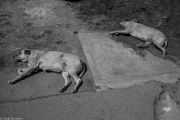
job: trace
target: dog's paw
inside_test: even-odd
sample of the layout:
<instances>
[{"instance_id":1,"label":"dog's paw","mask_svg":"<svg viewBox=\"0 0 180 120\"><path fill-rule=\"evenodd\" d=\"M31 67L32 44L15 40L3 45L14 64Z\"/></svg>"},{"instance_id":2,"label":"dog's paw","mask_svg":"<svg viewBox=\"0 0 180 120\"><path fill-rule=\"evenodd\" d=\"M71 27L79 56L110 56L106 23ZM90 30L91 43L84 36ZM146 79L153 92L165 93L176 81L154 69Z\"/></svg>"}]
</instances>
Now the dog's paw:
<instances>
[{"instance_id":1,"label":"dog's paw","mask_svg":"<svg viewBox=\"0 0 180 120\"><path fill-rule=\"evenodd\" d=\"M166 56L163 56L163 59L166 59Z\"/></svg>"},{"instance_id":2,"label":"dog's paw","mask_svg":"<svg viewBox=\"0 0 180 120\"><path fill-rule=\"evenodd\" d=\"M110 35L113 35L113 32L109 32Z\"/></svg>"},{"instance_id":3,"label":"dog's paw","mask_svg":"<svg viewBox=\"0 0 180 120\"><path fill-rule=\"evenodd\" d=\"M14 84L14 82L10 80L7 82L10 84Z\"/></svg>"},{"instance_id":4,"label":"dog's paw","mask_svg":"<svg viewBox=\"0 0 180 120\"><path fill-rule=\"evenodd\" d=\"M23 73L23 69L21 67L20 69L19 67L18 72L19 75Z\"/></svg>"},{"instance_id":5,"label":"dog's paw","mask_svg":"<svg viewBox=\"0 0 180 120\"><path fill-rule=\"evenodd\" d=\"M77 91L78 90L74 88L72 91L72 93L76 93Z\"/></svg>"},{"instance_id":6,"label":"dog's paw","mask_svg":"<svg viewBox=\"0 0 180 120\"><path fill-rule=\"evenodd\" d=\"M113 32L109 32L110 35L118 35L118 33Z\"/></svg>"},{"instance_id":7,"label":"dog's paw","mask_svg":"<svg viewBox=\"0 0 180 120\"><path fill-rule=\"evenodd\" d=\"M62 93L67 89L65 87L61 87L63 88L59 89L59 92Z\"/></svg>"}]
</instances>

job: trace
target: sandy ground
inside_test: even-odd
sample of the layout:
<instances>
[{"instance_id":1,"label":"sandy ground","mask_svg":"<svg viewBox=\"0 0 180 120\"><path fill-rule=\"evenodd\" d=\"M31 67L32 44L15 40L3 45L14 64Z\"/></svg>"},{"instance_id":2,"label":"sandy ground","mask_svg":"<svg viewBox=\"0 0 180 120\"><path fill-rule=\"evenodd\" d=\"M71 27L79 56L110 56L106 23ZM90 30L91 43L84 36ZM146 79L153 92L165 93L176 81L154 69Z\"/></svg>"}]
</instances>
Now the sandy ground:
<instances>
[{"instance_id":1,"label":"sandy ground","mask_svg":"<svg viewBox=\"0 0 180 120\"><path fill-rule=\"evenodd\" d=\"M93 81L90 70L88 69L84 77L82 78L84 82L77 94L71 94L70 91L72 89L73 85L63 94L58 93L59 87L63 85L63 79L60 74L41 72L25 79L14 85L10 85L6 82L17 75L17 68L26 66L28 65L15 62L12 57L19 49L24 48L47 50L57 50L72 53L77 55L87 64L86 58L83 52L81 44L77 36L77 32L87 29L87 27L75 16L76 12L63 1L53 0L27 0L29 1L21 0L17 1L13 0L9 1L5 0L0 3L0 23L1 27L0 32L0 67L1 71L0 73L1 77L0 92L0 119L10 118L8 119L18 118L21 120L63 120L87 120L85 119L94 120L155 120L160 120L164 115L169 117L169 114L162 111L163 104L160 103L165 99L174 105L179 106L180 96L179 97L180 86L179 82L172 84L165 84L153 81L138 86L134 86L126 89L108 90L99 93L93 92L96 88ZM170 97L163 97L162 92L168 92ZM174 111L172 115L178 114L178 108L174 107ZM163 118L163 120L171 120L170 119Z\"/></svg>"}]
</instances>

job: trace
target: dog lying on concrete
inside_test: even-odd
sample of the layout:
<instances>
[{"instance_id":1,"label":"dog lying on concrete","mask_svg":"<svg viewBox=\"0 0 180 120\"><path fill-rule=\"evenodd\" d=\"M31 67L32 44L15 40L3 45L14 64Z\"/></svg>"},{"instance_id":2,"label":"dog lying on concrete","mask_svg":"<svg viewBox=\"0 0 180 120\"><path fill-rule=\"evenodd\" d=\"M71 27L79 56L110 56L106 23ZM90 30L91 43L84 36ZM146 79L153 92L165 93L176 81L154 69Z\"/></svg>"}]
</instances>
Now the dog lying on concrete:
<instances>
[{"instance_id":1,"label":"dog lying on concrete","mask_svg":"<svg viewBox=\"0 0 180 120\"><path fill-rule=\"evenodd\" d=\"M16 60L20 60L22 62L27 62L28 64L28 68L19 68L18 71L18 76L12 80L10 80L7 82L11 84L15 83L24 77L32 72L40 69L42 70L55 72L62 73L63 78L65 79L65 83L59 91L60 92L64 92L71 83L70 76L75 80L75 86L72 91L74 94L80 86L82 82L81 78L85 72L85 63L81 62L81 61L77 56L72 54L55 51L43 51L24 49L26 50L21 50L17 56L16 54L13 58ZM78 78L78 74L80 73L79 77Z\"/></svg>"},{"instance_id":2,"label":"dog lying on concrete","mask_svg":"<svg viewBox=\"0 0 180 120\"><path fill-rule=\"evenodd\" d=\"M145 42L145 44L143 45L137 45L137 47L147 47L152 43L157 47L163 52L163 58L165 59L166 54L167 40L164 34L160 31L150 27L148 27L142 24L136 22L139 22L135 19L134 19L130 21L124 21L119 24L125 28L124 30L119 30L110 32L111 35L128 34Z\"/></svg>"}]
</instances>

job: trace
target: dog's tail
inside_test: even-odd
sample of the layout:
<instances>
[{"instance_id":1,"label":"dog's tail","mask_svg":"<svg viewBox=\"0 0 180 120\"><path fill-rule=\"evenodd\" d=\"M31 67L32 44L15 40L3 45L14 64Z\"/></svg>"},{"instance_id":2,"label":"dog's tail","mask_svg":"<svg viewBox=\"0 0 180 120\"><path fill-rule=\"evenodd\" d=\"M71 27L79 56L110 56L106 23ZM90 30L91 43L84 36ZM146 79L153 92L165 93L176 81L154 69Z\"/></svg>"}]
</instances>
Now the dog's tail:
<instances>
[{"instance_id":1,"label":"dog's tail","mask_svg":"<svg viewBox=\"0 0 180 120\"><path fill-rule=\"evenodd\" d=\"M82 78L85 73L87 69L87 67L85 63L81 61L82 66L82 70L80 74L79 73L79 78Z\"/></svg>"},{"instance_id":2,"label":"dog's tail","mask_svg":"<svg viewBox=\"0 0 180 120\"><path fill-rule=\"evenodd\" d=\"M164 44L164 48L166 48L168 44L167 42L167 38L165 37L164 36L165 39Z\"/></svg>"}]
</instances>

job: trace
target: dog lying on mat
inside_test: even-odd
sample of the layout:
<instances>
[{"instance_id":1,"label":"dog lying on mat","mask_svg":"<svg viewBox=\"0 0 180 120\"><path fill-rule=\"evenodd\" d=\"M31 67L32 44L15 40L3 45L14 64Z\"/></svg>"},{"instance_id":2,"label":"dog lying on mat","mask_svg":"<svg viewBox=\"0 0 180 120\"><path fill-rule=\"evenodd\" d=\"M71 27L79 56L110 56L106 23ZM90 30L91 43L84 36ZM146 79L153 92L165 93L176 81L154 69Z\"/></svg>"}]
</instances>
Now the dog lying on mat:
<instances>
[{"instance_id":1,"label":"dog lying on mat","mask_svg":"<svg viewBox=\"0 0 180 120\"><path fill-rule=\"evenodd\" d=\"M165 59L166 54L167 40L164 34L160 31L153 28L151 28L139 23L136 22L139 22L135 19L134 19L130 21L125 21L120 23L120 25L124 27L126 29L122 30L119 30L110 32L111 35L126 34L128 34L145 42L145 44L143 45L139 45L136 47L147 47L152 43L163 52L163 58Z\"/></svg>"},{"instance_id":2,"label":"dog lying on mat","mask_svg":"<svg viewBox=\"0 0 180 120\"><path fill-rule=\"evenodd\" d=\"M71 83L70 76L75 80L75 85L72 91L74 93L77 91L80 86L82 82L82 81L80 78L84 75L85 71L85 63L81 62L81 61L77 56L72 54L55 51L43 51L24 49L26 50L21 50L17 56L16 54L13 58L16 60L20 60L22 62L27 62L28 64L28 68L19 68L18 71L18 76L12 80L10 80L7 82L11 84L15 83L24 77L32 72L40 69L42 70L55 72L62 73L63 78L65 79L65 83L59 91L60 92L64 92ZM80 74L79 76L76 74Z\"/></svg>"}]
</instances>

